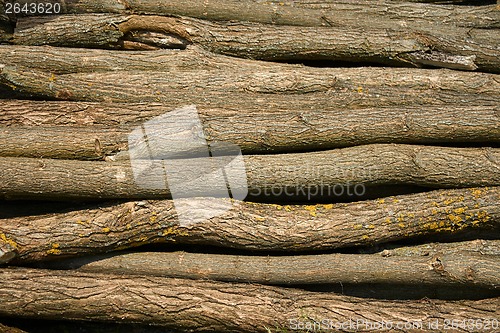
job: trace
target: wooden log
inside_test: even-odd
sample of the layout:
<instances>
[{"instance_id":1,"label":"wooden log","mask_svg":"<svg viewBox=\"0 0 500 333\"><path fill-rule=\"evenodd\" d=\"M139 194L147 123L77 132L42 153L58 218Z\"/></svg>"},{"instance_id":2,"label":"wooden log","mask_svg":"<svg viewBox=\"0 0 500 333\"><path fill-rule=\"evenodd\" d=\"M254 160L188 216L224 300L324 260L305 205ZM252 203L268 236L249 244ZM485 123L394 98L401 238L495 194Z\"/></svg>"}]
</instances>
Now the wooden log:
<instances>
[{"instance_id":1,"label":"wooden log","mask_svg":"<svg viewBox=\"0 0 500 333\"><path fill-rule=\"evenodd\" d=\"M7 65L29 68L55 74L79 73L89 73L113 71L147 71L164 72L190 70L218 69L222 67L234 70L247 70L272 69L279 70L285 68L299 68L304 67L299 65L274 63L238 58L211 53L195 46L189 46L185 50L173 49L167 49L148 51L115 52L114 50L56 47L46 46L0 45L0 56Z\"/></svg>"},{"instance_id":2,"label":"wooden log","mask_svg":"<svg viewBox=\"0 0 500 333\"><path fill-rule=\"evenodd\" d=\"M390 185L412 185L437 188L449 188L483 186L499 186L500 174L497 163L500 153L499 148L462 148L408 145L374 144L318 152L277 155L244 155L244 170L239 166L231 167L231 172L246 176L249 197L260 197L268 200L274 197L299 198L308 201L317 196L334 199L349 191L354 198L367 187ZM77 199L124 199L129 198L164 199L171 196L168 186L142 186L135 180L130 161L109 162L0 157L0 165L3 172L0 176L0 197L6 199L56 199L60 200ZM170 178L178 170L173 162L166 160L148 161L147 151L137 151L135 163L135 168L146 167L150 171L142 175L144 182L153 181L159 182L157 174L163 174L163 165L171 167ZM213 185L204 183L194 188L177 189L176 197L214 196ZM198 158L183 159L182 170L199 170L201 162ZM239 184L231 190L245 191L244 184ZM193 177L201 176L194 173Z\"/></svg>"},{"instance_id":3,"label":"wooden log","mask_svg":"<svg viewBox=\"0 0 500 333\"><path fill-rule=\"evenodd\" d=\"M221 108L201 107L197 108L207 142L228 142L238 145L245 154L297 152L338 148L373 143L444 144L482 143L488 145L500 143L500 126L498 119L499 107L465 105L369 108L353 110L342 108L304 110L300 105L294 105L295 109L286 109L281 106L258 109L255 104L251 109L238 110ZM127 156L129 133L142 123L167 112L168 106L157 103L143 103L129 104L2 100L0 106L3 111L0 118L0 156L69 159L102 159L112 155ZM185 157L190 155L190 147L175 146L176 150L182 150ZM166 152L169 147L163 147Z\"/></svg>"},{"instance_id":4,"label":"wooden log","mask_svg":"<svg viewBox=\"0 0 500 333\"><path fill-rule=\"evenodd\" d=\"M355 283L418 285L457 285L457 287L473 286L500 290L500 257L466 253L465 247L461 253L449 254L445 252L431 256L391 256L376 254L323 254L292 256L254 256L176 252L139 252L92 258L74 259L69 262L57 262L50 268L65 269L76 268L80 271L97 273L102 272L117 274L173 277L178 278L198 279L278 285L293 285ZM446 244L441 247L446 250Z\"/></svg>"},{"instance_id":5,"label":"wooden log","mask_svg":"<svg viewBox=\"0 0 500 333\"><path fill-rule=\"evenodd\" d=\"M56 17L31 17L27 19L19 19L11 42L20 45L45 45L102 48L184 48L190 44L198 45L212 52L247 58L276 61L301 61L320 60L376 63L388 65L413 67L423 65L469 70L479 69L483 71L498 73L500 67L498 43L498 37L494 30L446 26L442 29L435 28L431 31L400 29L391 30L372 27L368 33L364 27L347 28L343 27L313 27L277 26L254 23L216 23L190 18L178 18L159 16L128 16L112 14L83 14L81 15L63 15ZM138 40L133 37L138 31L144 38ZM154 32L152 38L145 36L142 32Z\"/></svg>"},{"instance_id":6,"label":"wooden log","mask_svg":"<svg viewBox=\"0 0 500 333\"><path fill-rule=\"evenodd\" d=\"M180 226L172 201L146 201L101 205L96 208L37 216L26 216L2 219L0 225L0 237L15 248L0 258L2 262L13 261L12 255L16 256L15 262L20 263L97 253L155 243L199 244L251 250L296 252L368 245L439 234L448 235L470 230L490 230L498 226L500 219L500 209L498 203L500 187L435 191L360 202L306 206L302 205L288 205L284 206L246 202L237 202L233 208L223 214L195 224ZM225 206L227 201L209 198L213 208Z\"/></svg>"},{"instance_id":7,"label":"wooden log","mask_svg":"<svg viewBox=\"0 0 500 333\"><path fill-rule=\"evenodd\" d=\"M45 99L110 102L159 102L170 105L200 104L228 108L235 104L245 108L252 108L253 104L281 105L288 106L298 102L303 107L322 109L335 106L351 108L394 105L421 105L430 104L469 103L477 105L498 105L496 97L500 84L496 75L481 73L469 73L445 70L398 69L378 68L345 68L275 67L243 70L223 68L212 70L206 70L154 72L134 71L129 72L79 73L62 75L25 68L20 66L0 65L0 84L16 92Z\"/></svg>"},{"instance_id":8,"label":"wooden log","mask_svg":"<svg viewBox=\"0 0 500 333\"><path fill-rule=\"evenodd\" d=\"M192 17L212 21L226 21L255 22L267 24L303 26L356 26L388 28L392 29L396 26L410 27L428 30L435 29L434 25L442 26L443 24L479 28L498 28L499 14L494 10L495 6L470 7L440 6L432 6L413 3L396 3L392 1L380 1L361 0L353 1L346 0L333 2L329 1L291 1L287 2L273 1L253 1L249 0L237 1L225 0L209 1L195 0L188 3L179 1L166 3L156 0L132 0L125 3L115 0L107 0L95 1L87 0L73 1L47 0L47 3L62 3L60 14L107 13L115 13L156 14L170 16L175 15ZM30 0L18 0L21 6Z\"/></svg>"},{"instance_id":9,"label":"wooden log","mask_svg":"<svg viewBox=\"0 0 500 333\"><path fill-rule=\"evenodd\" d=\"M18 328L13 327L4 325L0 323L0 328L1 332L6 333L25 333L27 332Z\"/></svg>"},{"instance_id":10,"label":"wooden log","mask_svg":"<svg viewBox=\"0 0 500 333\"><path fill-rule=\"evenodd\" d=\"M409 257L422 256L432 256L442 254L458 254L463 252L478 255L496 256L500 255L500 240L495 240L476 239L474 240L453 242L441 243L426 243L417 245L403 246L399 244L387 244L383 246L383 250L379 250L377 253L385 257L392 256L405 256Z\"/></svg>"},{"instance_id":11,"label":"wooden log","mask_svg":"<svg viewBox=\"0 0 500 333\"><path fill-rule=\"evenodd\" d=\"M429 328L429 323L438 320L444 325L443 319L453 313L453 318L460 320L496 320L500 300L496 298L480 300L445 301L439 300L394 301L358 298L326 293L318 293L269 286L150 277L143 277L17 268L0 270L0 297L6 301L0 302L0 313L6 315L65 319L131 322L139 322L178 328L194 332L207 330L230 332L267 332L271 330L292 329L296 326L323 322L323 331L332 330L324 325L360 320L367 322L392 322L421 324L417 328L402 329L401 332L416 332L435 331ZM371 328L357 327L356 332L370 332Z\"/></svg>"}]
</instances>

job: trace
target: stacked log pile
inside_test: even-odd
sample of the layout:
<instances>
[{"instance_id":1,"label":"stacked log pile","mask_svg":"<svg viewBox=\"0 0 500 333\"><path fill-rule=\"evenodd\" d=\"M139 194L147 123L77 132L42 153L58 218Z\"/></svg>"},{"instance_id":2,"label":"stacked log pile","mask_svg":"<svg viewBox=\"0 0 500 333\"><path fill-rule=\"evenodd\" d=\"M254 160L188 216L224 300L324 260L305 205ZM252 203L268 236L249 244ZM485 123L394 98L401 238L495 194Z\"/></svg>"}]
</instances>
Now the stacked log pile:
<instances>
[{"instance_id":1,"label":"stacked log pile","mask_svg":"<svg viewBox=\"0 0 500 333\"><path fill-rule=\"evenodd\" d=\"M44 0L0 1L0 332L43 332L66 330L92 332L290 332L294 331L391 332L494 332L500 330L500 152L500 8L494 1L305 0L277 1ZM152 120L186 107L196 110L213 160L214 146L223 141L241 149L248 194L244 198L211 196L213 183L198 183L197 187L141 186L133 167L148 168L151 156L170 156L186 170L200 169L200 150L182 139L139 150L131 139L134 132ZM186 200L202 197L205 205L223 212L192 224L181 223L177 197ZM192 203L190 215L202 214L204 210Z\"/></svg>"}]
</instances>

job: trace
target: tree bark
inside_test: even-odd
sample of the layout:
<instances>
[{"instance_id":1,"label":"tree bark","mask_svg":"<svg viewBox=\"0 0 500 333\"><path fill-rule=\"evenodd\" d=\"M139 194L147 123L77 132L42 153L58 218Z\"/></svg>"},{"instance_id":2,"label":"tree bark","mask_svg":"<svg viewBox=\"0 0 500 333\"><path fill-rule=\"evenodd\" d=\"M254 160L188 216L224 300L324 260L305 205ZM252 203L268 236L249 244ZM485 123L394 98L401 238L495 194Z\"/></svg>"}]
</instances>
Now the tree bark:
<instances>
[{"instance_id":1,"label":"tree bark","mask_svg":"<svg viewBox=\"0 0 500 333\"><path fill-rule=\"evenodd\" d=\"M1 324L0 323L0 328L1 332L6 333L27 333L27 332L22 330L18 328L8 326Z\"/></svg>"},{"instance_id":2,"label":"tree bark","mask_svg":"<svg viewBox=\"0 0 500 333\"><path fill-rule=\"evenodd\" d=\"M139 322L180 328L192 331L257 332L278 331L282 329L293 329L295 325L329 320L333 323L359 319L368 322L421 322L423 327L406 329L401 332L436 331L428 327L430 321L441 321L440 326L444 325L443 318L453 317L458 320L489 320L496 319L500 302L498 298L470 301L444 301L440 300L394 301L358 298L326 293L316 293L269 286L149 277L142 277L17 268L0 270L0 297L5 300L0 303L0 313L28 317L130 322ZM359 327L348 331L369 332L370 328ZM478 330L464 328L465 332Z\"/></svg>"},{"instance_id":3,"label":"tree bark","mask_svg":"<svg viewBox=\"0 0 500 333\"><path fill-rule=\"evenodd\" d=\"M247 58L276 61L299 61L320 60L376 63L397 66L408 66L412 67L424 65L466 70L478 69L498 73L500 66L497 34L494 29L477 29L444 25L442 29L436 25L431 31L411 30L404 28L391 29L371 28L368 33L365 27L353 27L347 30L343 27L316 27L278 26L255 23L216 23L190 18L178 18L159 16L129 16L110 14L83 14L52 17L19 18L12 42L19 45L44 45L101 48L152 48L184 48L190 44L198 45L212 52ZM133 38L137 32L146 37L141 39ZM154 32L149 37L141 32Z\"/></svg>"},{"instance_id":4,"label":"tree bark","mask_svg":"<svg viewBox=\"0 0 500 333\"><path fill-rule=\"evenodd\" d=\"M190 225L180 225L172 201L146 201L101 205L96 208L37 216L27 216L3 219L0 225L0 238L14 247L12 251L5 253L2 262L8 262L14 254L18 263L111 251L154 243L199 244L262 251L303 251L333 249L342 247L365 246L400 240L439 234L448 235L470 230L487 230L497 227L500 220L500 208L498 204L500 188L494 187L435 191L360 202L306 206L302 205L280 205L245 202L234 202L234 207L221 215ZM213 209L228 204L224 199L208 199Z\"/></svg>"},{"instance_id":5,"label":"tree bark","mask_svg":"<svg viewBox=\"0 0 500 333\"><path fill-rule=\"evenodd\" d=\"M366 188L388 185L412 185L437 188L449 188L483 186L498 186L500 182L499 166L500 148L461 148L407 145L374 144L320 152L267 155L243 155L245 167L225 165L226 172L246 176L249 197L256 197L268 200L274 197L299 198L308 201L317 196L334 199L351 192L351 197L355 197ZM175 173L181 170L191 171L193 179L199 176L200 158L183 159L181 167L171 159L159 160L148 160L147 151L139 151L133 165L136 171L143 167L149 170L136 179L130 161L109 162L0 157L0 166L4 171L0 176L0 197L7 199L63 199L120 199L133 198L162 199L169 198L171 193L163 176L165 165L169 168L169 183L187 180L175 178ZM199 183L194 189L190 186L176 190L176 198L221 195L227 197L227 192L214 192L212 184ZM246 190L244 184L233 184L232 190L242 192ZM154 186L141 185L154 182Z\"/></svg>"},{"instance_id":6,"label":"tree bark","mask_svg":"<svg viewBox=\"0 0 500 333\"><path fill-rule=\"evenodd\" d=\"M412 28L431 30L428 26L443 25L462 26L487 29L498 28L499 15L492 6L477 7L433 6L410 3L396 3L392 1L378 1L374 4L371 0L359 1L295 1L291 2L269 1L264 2L247 0L239 1L224 0L208 1L197 0L188 2L179 1L166 3L158 0L130 0L125 3L118 0L93 1L89 0L71 1L47 0L51 3L62 3L60 14L108 13L125 13L171 15L185 16L212 21L228 21L255 22L267 24L301 26L355 26L387 28L392 28L399 26L407 27L408 22ZM29 0L19 0L20 4L29 3Z\"/></svg>"},{"instance_id":7,"label":"tree bark","mask_svg":"<svg viewBox=\"0 0 500 333\"><path fill-rule=\"evenodd\" d=\"M441 253L436 255L424 257L411 256L388 256L377 254L324 254L293 256L253 256L180 252L143 252L120 254L109 257L75 259L68 262L56 263L50 268L65 269L76 268L80 271L87 272L170 277L279 285L293 285L355 283L365 284L448 285L485 287L500 290L500 257L466 253L464 248L462 253L454 254Z\"/></svg>"},{"instance_id":8,"label":"tree bark","mask_svg":"<svg viewBox=\"0 0 500 333\"><path fill-rule=\"evenodd\" d=\"M371 68L323 68L293 67L285 66L278 69L274 67L258 69L249 66L248 70L232 70L225 68L213 70L199 70L156 72L133 71L129 72L79 73L62 75L25 68L3 65L0 69L0 84L16 92L45 99L109 102L160 102L164 104L182 106L189 104L229 108L234 104L251 109L253 104L271 105L275 109L277 105L288 106L298 102L301 107L316 108L353 108L394 105L414 105L462 103L470 103L476 105L498 105L496 97L500 84L497 75L481 73L466 73L457 71L439 70Z\"/></svg>"},{"instance_id":9,"label":"tree bark","mask_svg":"<svg viewBox=\"0 0 500 333\"><path fill-rule=\"evenodd\" d=\"M296 104L295 109L283 109L280 105L273 109L231 109L204 107L197 108L207 142L229 142L238 146L246 154L273 153L287 153L329 149L376 143L439 144L481 143L485 145L500 144L499 107L477 106L466 105L368 108L353 110L342 108L327 110L323 109L305 110ZM112 155L127 156L129 133L142 123L168 112L169 106L155 103L125 104L7 100L0 102L3 111L0 118L0 156L66 159L102 159ZM174 148L187 156L194 153L186 143L184 148L182 144ZM165 153L170 147L161 147Z\"/></svg>"}]
</instances>

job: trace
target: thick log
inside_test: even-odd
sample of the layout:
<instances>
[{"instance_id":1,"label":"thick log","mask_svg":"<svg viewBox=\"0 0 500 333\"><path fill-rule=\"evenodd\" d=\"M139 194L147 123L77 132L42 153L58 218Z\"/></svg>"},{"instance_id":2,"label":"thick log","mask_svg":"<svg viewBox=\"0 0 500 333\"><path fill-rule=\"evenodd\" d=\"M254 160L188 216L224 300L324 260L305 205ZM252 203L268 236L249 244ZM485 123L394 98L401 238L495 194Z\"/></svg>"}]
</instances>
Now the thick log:
<instances>
[{"instance_id":1,"label":"thick log","mask_svg":"<svg viewBox=\"0 0 500 333\"><path fill-rule=\"evenodd\" d=\"M480 28L499 28L499 13L495 11L495 6L474 7L433 6L411 3L396 3L392 1L379 1L361 0L353 1L346 0L333 2L329 1L294 1L284 2L280 1L222 0L211 1L197 0L186 2L179 1L166 3L158 0L130 0L125 3L118 0L104 0L99 1L85 0L76 1L48 0L46 3L62 3L60 14L107 13L132 13L187 16L212 21L226 21L255 22L267 24L303 26L355 26L387 28L393 29L395 26L416 28L430 30L436 24L440 26L444 24ZM29 3L29 0L18 0L20 4Z\"/></svg>"},{"instance_id":2,"label":"thick log","mask_svg":"<svg viewBox=\"0 0 500 333\"><path fill-rule=\"evenodd\" d=\"M420 284L431 285L444 285L473 286L500 290L500 257L465 253L465 248L462 253L454 254L441 253L436 255L423 257L413 256L389 256L377 254L324 254L293 256L253 256L180 252L142 252L121 254L108 257L75 259L68 262L55 263L51 268L64 269L76 268L80 271L87 272L170 277L279 285L291 285L355 283L416 285Z\"/></svg>"},{"instance_id":3,"label":"thick log","mask_svg":"<svg viewBox=\"0 0 500 333\"><path fill-rule=\"evenodd\" d=\"M366 188L388 185L412 185L437 188L449 188L483 186L498 186L500 182L498 162L500 158L500 148L462 148L408 145L374 144L319 152L288 154L250 155L243 156L245 167L225 165L231 173L246 176L249 196L267 198L282 197L290 199L296 197L307 201L318 196L335 199L350 190L352 197L356 197ZM0 197L6 199L92 199L122 199L131 198L162 199L169 198L171 193L164 178L158 179L158 175L164 175L163 167L168 164L170 181L186 181L173 177L180 166L168 160L148 160L147 151L137 151L134 163L135 170L145 167L149 172L142 174L141 184L135 180L130 160L110 162L0 157L0 168L4 171L0 176ZM203 183L194 188L188 187L176 191L176 197L214 196L213 184ZM182 170L192 170L194 178L199 177L200 158L187 158L182 161ZM234 184L233 191L245 191L244 184ZM156 182L154 186L141 186L151 182Z\"/></svg>"},{"instance_id":4,"label":"thick log","mask_svg":"<svg viewBox=\"0 0 500 333\"><path fill-rule=\"evenodd\" d=\"M461 103L469 103L477 105L498 105L496 98L500 85L497 74L473 73L445 70L400 69L392 68L328 68L292 67L288 66L263 68L249 67L245 70L223 68L208 70L154 72L134 71L129 72L79 73L62 75L25 68L18 66L0 65L0 84L17 92L45 99L110 102L159 102L173 106L191 104L229 108L235 103L243 108L252 108L253 104L283 105L283 108L297 102L302 107L321 109L334 106L352 108L393 105L413 105Z\"/></svg>"},{"instance_id":5,"label":"thick log","mask_svg":"<svg viewBox=\"0 0 500 333\"><path fill-rule=\"evenodd\" d=\"M391 29L356 27L349 29L342 27L307 27L266 25L257 23L216 23L190 18L178 18L159 16L128 16L112 14L84 14L80 15L63 15L55 17L32 17L18 20L12 43L20 45L44 45L101 48L184 48L190 44L198 45L212 52L247 58L276 61L305 61L316 60L362 62L414 67L424 65L467 70L478 69L498 73L500 66L497 34L494 29L477 29L473 28L445 26L441 29L435 28L431 31L400 29ZM149 37L143 32L154 32ZM136 39L137 31L141 37Z\"/></svg>"},{"instance_id":6,"label":"thick log","mask_svg":"<svg viewBox=\"0 0 500 333\"><path fill-rule=\"evenodd\" d=\"M401 332L415 332L436 331L428 323L441 320L440 326L444 325L443 319L452 314L456 320L491 320L496 319L500 302L498 298L470 301L444 301L440 300L396 301L357 298L327 293L317 293L269 286L150 277L139 277L103 274L94 274L66 271L55 271L18 268L0 270L0 297L6 301L0 302L0 313L28 317L130 322L140 322L181 328L189 331L267 332L271 330L292 329L300 324L329 323L333 324L359 320L367 322L398 322L404 326L405 322L422 324L416 328L402 329ZM351 330L358 332L370 332L372 328L357 327ZM469 330L465 327L464 332L477 331L475 327ZM332 330L328 328L320 326L320 330ZM495 330L481 328L482 332Z\"/></svg>"},{"instance_id":7,"label":"thick log","mask_svg":"<svg viewBox=\"0 0 500 333\"><path fill-rule=\"evenodd\" d=\"M319 250L368 245L439 234L448 235L470 230L486 230L497 227L500 220L500 209L498 204L500 187L435 191L352 203L305 206L301 205L288 205L284 206L246 202L235 202L233 208L223 214L195 224L180 226L172 201L147 201L102 205L96 208L62 213L2 219L0 225L1 238L12 245L15 249L5 253L1 260L7 263L15 254L17 263L96 253L155 243L200 244L252 250L297 251ZM209 200L213 208L225 206L227 201L213 198Z\"/></svg>"},{"instance_id":8,"label":"thick log","mask_svg":"<svg viewBox=\"0 0 500 333\"><path fill-rule=\"evenodd\" d=\"M236 70L246 70L273 69L277 70L289 68L299 68L304 66L292 64L281 64L238 58L211 53L195 46L189 46L185 50L173 49L166 49L151 51L141 51L117 52L113 50L57 47L45 46L36 47L19 45L0 45L0 58L10 66L19 66L56 74L80 73L90 73L112 71L148 71L165 72L187 70L196 70L217 69L222 68Z\"/></svg>"},{"instance_id":9,"label":"thick log","mask_svg":"<svg viewBox=\"0 0 500 333\"><path fill-rule=\"evenodd\" d=\"M197 108L207 142L229 142L239 146L244 154L296 152L329 149L375 143L444 144L482 143L488 145L500 143L500 123L498 119L499 106L478 106L464 105L374 108L350 110L344 108L303 110L298 104L294 109L285 109L281 106L255 109L255 105L250 109L237 110L221 108L201 107ZM126 104L5 100L0 102L0 108L4 111L0 115L0 156L66 159L101 159L119 153L123 155L128 149L128 136L134 128L144 122L168 112L166 104L152 103ZM191 148L176 145L175 149L189 157ZM165 153L170 147L163 147Z\"/></svg>"}]
</instances>

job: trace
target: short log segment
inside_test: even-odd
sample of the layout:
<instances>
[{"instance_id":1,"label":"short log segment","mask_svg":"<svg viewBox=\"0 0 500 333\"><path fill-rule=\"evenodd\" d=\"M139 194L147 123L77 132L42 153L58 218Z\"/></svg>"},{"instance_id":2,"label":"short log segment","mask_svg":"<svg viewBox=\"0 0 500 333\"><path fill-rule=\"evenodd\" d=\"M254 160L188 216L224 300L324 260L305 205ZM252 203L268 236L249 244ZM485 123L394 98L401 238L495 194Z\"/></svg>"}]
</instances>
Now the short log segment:
<instances>
[{"instance_id":1,"label":"short log segment","mask_svg":"<svg viewBox=\"0 0 500 333\"><path fill-rule=\"evenodd\" d=\"M496 29L480 29L445 26L441 29L437 27L431 31L400 29L391 30L378 28L372 28L367 32L365 27L319 27L278 26L255 23L217 23L189 18L178 18L159 16L148 16L105 14L83 14L19 19L12 42L19 45L44 45L101 48L121 48L144 49L167 48L184 48L188 45L195 44L213 52L240 57L276 61L303 61L316 60L362 62L386 64L397 66L412 66L429 65L457 69L497 72L500 64Z\"/></svg>"},{"instance_id":2,"label":"short log segment","mask_svg":"<svg viewBox=\"0 0 500 333\"><path fill-rule=\"evenodd\" d=\"M15 247L18 263L97 253L154 243L201 244L251 250L296 251L320 250L377 244L420 236L457 233L461 231L488 230L499 227L500 215L499 199L500 187L434 191L345 204L310 205L289 205L285 206L244 202L235 202L233 208L223 214L195 224L180 226L172 201L145 201L103 205L96 208L37 216L19 217L3 219L0 224L0 236ZM227 202L210 198L212 208L226 207ZM13 258L6 257L5 262Z\"/></svg>"},{"instance_id":3,"label":"short log segment","mask_svg":"<svg viewBox=\"0 0 500 333\"><path fill-rule=\"evenodd\" d=\"M180 328L192 331L257 332L278 331L284 329L294 329L295 325L312 325L326 320L332 324L360 320L367 322L398 322L422 323L416 328L403 329L402 332L415 332L436 331L428 324L433 321L441 321L449 316L459 320L492 320L498 317L499 299L447 301L437 300L396 301L369 299L259 285L190 280L155 277L131 276L18 268L0 270L0 298L4 300L0 305L0 314L30 317L144 323ZM369 327L351 330L358 332L368 332L373 330ZM322 331L331 331L331 328L323 326Z\"/></svg>"},{"instance_id":4,"label":"short log segment","mask_svg":"<svg viewBox=\"0 0 500 333\"><path fill-rule=\"evenodd\" d=\"M211 280L279 285L334 284L342 283L357 284L420 285L442 285L473 286L500 290L500 257L467 253L465 247L461 253L447 254L446 244L441 247L446 251L438 254L427 256L399 256L380 254L324 254L293 256L252 256L179 252L142 252L122 254L103 258L85 258L81 260L76 259L66 263L55 263L56 268L76 268L80 271L97 273L102 272L127 275L134 274L139 275Z\"/></svg>"}]
</instances>

